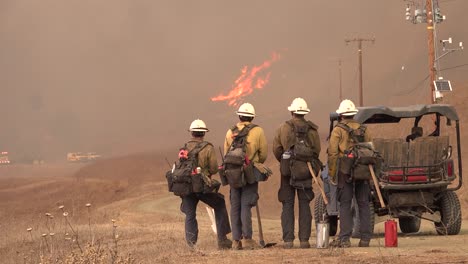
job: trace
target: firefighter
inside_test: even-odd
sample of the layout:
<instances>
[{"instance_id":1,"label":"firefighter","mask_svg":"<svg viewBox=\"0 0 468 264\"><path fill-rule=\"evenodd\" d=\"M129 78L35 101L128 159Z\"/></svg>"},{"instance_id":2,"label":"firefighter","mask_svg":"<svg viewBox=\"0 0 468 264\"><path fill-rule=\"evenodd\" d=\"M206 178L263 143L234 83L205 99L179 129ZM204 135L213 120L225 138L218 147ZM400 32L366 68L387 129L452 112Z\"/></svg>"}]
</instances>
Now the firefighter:
<instances>
[{"instance_id":1,"label":"firefighter","mask_svg":"<svg viewBox=\"0 0 468 264\"><path fill-rule=\"evenodd\" d=\"M312 176L308 169L307 162L312 163L316 174L321 165L318 158L321 148L319 135L317 131L318 127L313 123L305 119L305 115L310 112L306 102L303 98L295 98L287 109L291 114L292 118L280 126L276 132L273 143L273 152L276 159L280 162L281 180L280 188L278 192L278 199L282 204L281 221L284 245L286 249L293 248L293 242L295 238L294 231L294 225L295 221L294 210L295 197L297 193L299 204L299 230L298 235L301 248L310 248L309 240L311 232L312 216L311 214L310 203L314 197L312 189ZM305 150L313 156L300 160L294 151L300 152L298 145L300 141L305 142ZM302 168L301 172L298 168Z\"/></svg>"},{"instance_id":2,"label":"firefighter","mask_svg":"<svg viewBox=\"0 0 468 264\"><path fill-rule=\"evenodd\" d=\"M259 246L252 238L252 229L251 208L256 205L259 198L258 189L258 179L248 180L242 184L235 187L230 183L231 222L233 245L233 249L237 250L242 249L254 249ZM263 129L256 125L252 124L255 114L255 110L252 104L248 103L244 103L238 109L237 114L240 122L227 131L224 144L224 153L226 158L228 152L232 150L234 138L242 133L243 128L248 129L248 133L243 141L243 146L248 164L259 168L265 161L267 157L267 141ZM243 176L248 178L248 175Z\"/></svg>"},{"instance_id":3,"label":"firefighter","mask_svg":"<svg viewBox=\"0 0 468 264\"><path fill-rule=\"evenodd\" d=\"M369 181L365 180L354 180L350 179L350 175L344 174L337 167L337 162L339 158L344 156L346 151L351 147L352 139L347 131L343 127L335 126L331 133L329 140L328 155L328 162L330 182L338 187L337 194L337 199L340 203L340 232L337 240L332 241L331 246L342 247L351 247L350 237L352 233L353 223L352 209L351 206L353 197L356 199L360 221L360 230L361 238L359 242L359 247L368 247L371 239L371 214L369 205L370 197L370 190ZM362 125L353 119L358 110L351 100L346 99L342 101L336 111L340 116L339 124L343 124L354 130L359 129ZM370 142L371 138L367 129L365 129L363 135L364 142Z\"/></svg>"},{"instance_id":4,"label":"firefighter","mask_svg":"<svg viewBox=\"0 0 468 264\"><path fill-rule=\"evenodd\" d=\"M213 192L195 192L185 196L182 196L181 211L186 215L185 222L185 235L187 244L192 248L196 245L198 237L198 225L196 217L196 211L198 202L201 201L213 208L215 212L215 216L217 231L217 240L219 249L230 249L232 245L232 241L225 236L231 232L228 215L226 207L225 200L223 195L214 190ZM218 167L216 153L212 144L207 144L198 154L198 167L200 167L203 174L209 178L214 174L218 172ZM186 144L188 152L193 149L200 143L204 141L205 133L209 131L202 120L197 119L192 122L189 129L192 137Z\"/></svg>"}]
</instances>

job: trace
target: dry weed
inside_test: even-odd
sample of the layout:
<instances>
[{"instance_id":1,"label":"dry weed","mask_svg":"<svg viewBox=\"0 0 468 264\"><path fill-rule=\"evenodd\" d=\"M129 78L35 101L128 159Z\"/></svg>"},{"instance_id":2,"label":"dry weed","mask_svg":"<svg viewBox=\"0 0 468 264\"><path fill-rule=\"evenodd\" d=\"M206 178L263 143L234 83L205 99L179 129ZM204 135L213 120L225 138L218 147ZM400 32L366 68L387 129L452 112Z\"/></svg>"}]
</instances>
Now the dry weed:
<instances>
[{"instance_id":1,"label":"dry weed","mask_svg":"<svg viewBox=\"0 0 468 264\"><path fill-rule=\"evenodd\" d=\"M127 264L138 263L131 253L123 253L119 251L118 237L116 220L112 219L112 238L106 240L104 233L100 239L95 241L95 233L92 224L90 211L91 203L86 204L88 212L88 227L80 229L79 227L73 225L69 213L65 210L65 206L61 205L59 207L64 218L64 224L66 228L64 233L55 233L52 213L46 213L45 232L36 237L33 233L33 227L26 228L29 238L23 241L22 246L23 250L17 250L15 263L33 264L32 263L50 264L55 263L75 264L96 263ZM84 233L88 231L89 242L78 236L79 232ZM72 234L67 233L68 228Z\"/></svg>"}]
</instances>

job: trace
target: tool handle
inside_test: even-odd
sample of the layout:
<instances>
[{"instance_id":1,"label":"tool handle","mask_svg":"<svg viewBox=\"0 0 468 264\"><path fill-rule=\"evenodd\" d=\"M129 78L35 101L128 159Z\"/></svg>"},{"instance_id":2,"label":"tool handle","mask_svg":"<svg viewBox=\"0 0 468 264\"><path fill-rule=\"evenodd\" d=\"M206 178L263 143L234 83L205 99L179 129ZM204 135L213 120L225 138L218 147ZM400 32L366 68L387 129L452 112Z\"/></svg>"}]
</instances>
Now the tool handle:
<instances>
[{"instance_id":1,"label":"tool handle","mask_svg":"<svg viewBox=\"0 0 468 264\"><path fill-rule=\"evenodd\" d=\"M368 166L373 179L374 184L379 200L380 204L382 208L385 208L385 204L383 200L379 185L376 177L375 173L371 164L368 165Z\"/></svg>"},{"instance_id":2,"label":"tool handle","mask_svg":"<svg viewBox=\"0 0 468 264\"><path fill-rule=\"evenodd\" d=\"M324 191L324 190L323 186L322 186L314 172L312 167L310 163L311 162L307 162L307 164L308 168L314 179L317 184L318 185L322 195L325 204L328 205L328 199Z\"/></svg>"},{"instance_id":3,"label":"tool handle","mask_svg":"<svg viewBox=\"0 0 468 264\"><path fill-rule=\"evenodd\" d=\"M256 209L257 217L259 233L259 243L263 248L265 245L265 244L263 236L263 230L261 220L260 210L259 207L258 202L257 200Z\"/></svg>"}]
</instances>

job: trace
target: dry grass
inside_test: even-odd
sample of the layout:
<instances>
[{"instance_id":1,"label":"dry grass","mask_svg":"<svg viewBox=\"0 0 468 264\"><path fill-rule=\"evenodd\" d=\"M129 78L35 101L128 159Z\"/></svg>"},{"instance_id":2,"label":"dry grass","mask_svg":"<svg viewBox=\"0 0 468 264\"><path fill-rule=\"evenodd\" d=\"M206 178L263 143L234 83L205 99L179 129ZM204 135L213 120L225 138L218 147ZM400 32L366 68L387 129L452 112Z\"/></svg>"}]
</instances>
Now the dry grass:
<instances>
[{"instance_id":1,"label":"dry grass","mask_svg":"<svg viewBox=\"0 0 468 264\"><path fill-rule=\"evenodd\" d=\"M200 234L197 250L190 250L184 243L184 216L179 210L180 200L167 192L163 177L166 166L163 158L157 163L159 155L150 153L101 161L93 165L82 167L67 165L55 167L13 167L0 171L0 229L4 231L0 241L0 255L3 263L225 263L253 262L260 263L382 263L405 262L409 259L428 264L436 258L447 258L451 261L460 261L466 259L468 250L464 245L468 233L464 228L460 236L445 237L433 236L433 232L422 236L401 238L401 248L384 249L382 238L374 239L370 249L355 248L343 250L332 249L284 250L279 245L268 249L252 251L217 251L216 240L210 229L210 222L201 203L198 212ZM276 172L272 179L260 186L263 222L266 242L281 242L281 229L279 218L281 207L276 197L279 184L276 162L269 161ZM459 193L465 211L468 200L464 190ZM221 188L226 195L228 188ZM63 212L68 212L68 217L64 217ZM110 219L115 219L116 228ZM62 211L60 204L65 206Z\"/></svg>"},{"instance_id":2,"label":"dry grass","mask_svg":"<svg viewBox=\"0 0 468 264\"><path fill-rule=\"evenodd\" d=\"M107 224L96 225L91 215L91 210L89 210L88 219L88 225L76 224L67 211L67 207L62 206L58 208L59 213L55 216L50 213L46 213L35 221L35 227L29 227L14 236L10 234L9 240L4 240L6 253L16 253L14 259L5 259L6 262L11 261L17 263L136 263L130 252L121 253L119 246L119 241L121 237L120 231L115 220ZM85 206L89 209L91 206Z\"/></svg>"}]
</instances>

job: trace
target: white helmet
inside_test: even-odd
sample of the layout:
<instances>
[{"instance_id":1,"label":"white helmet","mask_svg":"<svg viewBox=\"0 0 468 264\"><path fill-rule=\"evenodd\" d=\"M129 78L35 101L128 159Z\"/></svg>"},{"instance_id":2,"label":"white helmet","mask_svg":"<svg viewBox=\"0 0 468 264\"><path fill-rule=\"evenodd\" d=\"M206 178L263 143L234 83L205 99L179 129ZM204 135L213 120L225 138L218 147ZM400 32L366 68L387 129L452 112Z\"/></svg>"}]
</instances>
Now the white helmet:
<instances>
[{"instance_id":1,"label":"white helmet","mask_svg":"<svg viewBox=\"0 0 468 264\"><path fill-rule=\"evenodd\" d=\"M337 113L344 116L351 116L355 115L358 111L358 110L355 106L355 105L351 100L347 99L345 99L340 103L339 107L336 111L336 113Z\"/></svg>"},{"instance_id":2,"label":"white helmet","mask_svg":"<svg viewBox=\"0 0 468 264\"><path fill-rule=\"evenodd\" d=\"M243 103L239 108L236 113L240 116L253 117L255 117L255 110L252 104L248 103Z\"/></svg>"},{"instance_id":3,"label":"white helmet","mask_svg":"<svg viewBox=\"0 0 468 264\"><path fill-rule=\"evenodd\" d=\"M197 131L198 132L207 132L209 131L206 126L205 122L199 119L195 119L191 124L189 130L191 132Z\"/></svg>"},{"instance_id":4,"label":"white helmet","mask_svg":"<svg viewBox=\"0 0 468 264\"><path fill-rule=\"evenodd\" d=\"M290 106L288 107L288 111L292 112L296 114L304 115L310 112L310 111L308 108L306 101L302 98L295 98L292 102Z\"/></svg>"}]
</instances>

